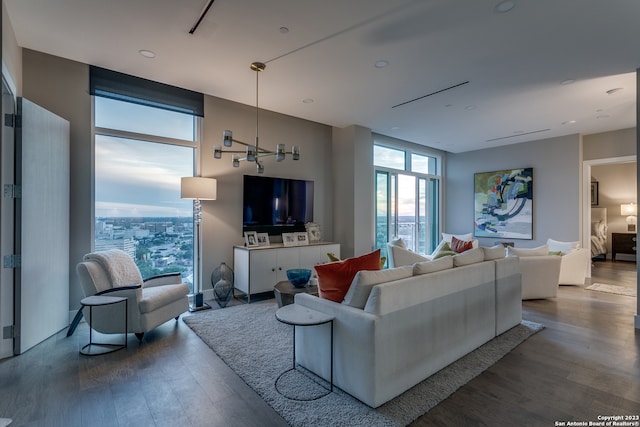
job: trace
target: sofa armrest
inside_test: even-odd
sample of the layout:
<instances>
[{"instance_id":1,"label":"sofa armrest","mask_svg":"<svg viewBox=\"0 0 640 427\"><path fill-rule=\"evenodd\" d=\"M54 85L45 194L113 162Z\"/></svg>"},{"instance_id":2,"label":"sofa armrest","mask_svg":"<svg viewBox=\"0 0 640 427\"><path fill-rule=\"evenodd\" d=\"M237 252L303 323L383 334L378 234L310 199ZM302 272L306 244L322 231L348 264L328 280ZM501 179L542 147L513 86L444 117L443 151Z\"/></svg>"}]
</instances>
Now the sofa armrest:
<instances>
[{"instance_id":1,"label":"sofa armrest","mask_svg":"<svg viewBox=\"0 0 640 427\"><path fill-rule=\"evenodd\" d=\"M304 293L297 293L294 298L295 303L323 313L332 315L349 322L368 321L374 321L378 316L365 312L361 309L349 306L326 299Z\"/></svg>"},{"instance_id":2,"label":"sofa armrest","mask_svg":"<svg viewBox=\"0 0 640 427\"><path fill-rule=\"evenodd\" d=\"M181 273L178 272L174 273L169 273L153 276L148 278L144 280L143 285L146 288L156 286L160 286L170 284L178 284L182 283L182 278Z\"/></svg>"},{"instance_id":3,"label":"sofa armrest","mask_svg":"<svg viewBox=\"0 0 640 427\"><path fill-rule=\"evenodd\" d=\"M553 255L525 256L521 257L519 262L521 274L522 288L522 300L533 299L553 298L557 296L561 264L561 257Z\"/></svg>"},{"instance_id":4,"label":"sofa armrest","mask_svg":"<svg viewBox=\"0 0 640 427\"><path fill-rule=\"evenodd\" d=\"M559 285L584 285L585 279L587 275L590 258L589 250L585 248L581 248L562 256L561 267L559 281Z\"/></svg>"},{"instance_id":5,"label":"sofa armrest","mask_svg":"<svg viewBox=\"0 0 640 427\"><path fill-rule=\"evenodd\" d=\"M130 286L127 286L112 288L99 292L95 295L103 295L110 296L125 297L129 299L130 303L129 305L135 304L139 301L141 297L141 293L142 285L134 285Z\"/></svg>"}]
</instances>

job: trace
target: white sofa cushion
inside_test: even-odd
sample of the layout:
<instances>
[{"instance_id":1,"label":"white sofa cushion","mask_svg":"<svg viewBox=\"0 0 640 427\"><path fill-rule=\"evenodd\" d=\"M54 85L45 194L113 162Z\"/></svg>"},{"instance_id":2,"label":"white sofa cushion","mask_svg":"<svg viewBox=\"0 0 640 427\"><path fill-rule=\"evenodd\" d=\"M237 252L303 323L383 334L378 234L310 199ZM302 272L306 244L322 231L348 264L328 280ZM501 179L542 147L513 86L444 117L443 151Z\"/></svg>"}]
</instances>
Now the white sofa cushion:
<instances>
[{"instance_id":1,"label":"white sofa cushion","mask_svg":"<svg viewBox=\"0 0 640 427\"><path fill-rule=\"evenodd\" d=\"M569 242L557 241L549 238L547 241L547 244L549 248L549 252L560 252L564 255L575 251L580 248L580 241Z\"/></svg>"},{"instance_id":2,"label":"white sofa cushion","mask_svg":"<svg viewBox=\"0 0 640 427\"><path fill-rule=\"evenodd\" d=\"M405 243L402 238L395 238L397 239L393 239L388 243L394 246L397 246L404 249L407 249L407 247Z\"/></svg>"},{"instance_id":3,"label":"white sofa cushion","mask_svg":"<svg viewBox=\"0 0 640 427\"><path fill-rule=\"evenodd\" d=\"M413 264L413 274L416 275L426 274L451 268L453 267L453 256L447 256L435 260L429 261L420 262Z\"/></svg>"},{"instance_id":4,"label":"white sofa cushion","mask_svg":"<svg viewBox=\"0 0 640 427\"><path fill-rule=\"evenodd\" d=\"M388 245L388 250L393 260L393 267L406 266L410 266L417 262L427 261L431 259L426 256L421 255L415 252L403 248L399 246L392 245Z\"/></svg>"},{"instance_id":5,"label":"white sofa cushion","mask_svg":"<svg viewBox=\"0 0 640 427\"><path fill-rule=\"evenodd\" d=\"M413 276L413 265L405 266L382 270L374 271L360 271L356 274L342 303L346 305L362 309L364 308L369 297L372 287L378 284L402 279Z\"/></svg>"},{"instance_id":6,"label":"white sofa cushion","mask_svg":"<svg viewBox=\"0 0 640 427\"><path fill-rule=\"evenodd\" d=\"M486 261L500 259L506 257L506 249L503 245L499 244L491 247L482 247L484 254L484 258Z\"/></svg>"},{"instance_id":7,"label":"white sofa cushion","mask_svg":"<svg viewBox=\"0 0 640 427\"><path fill-rule=\"evenodd\" d=\"M453 256L453 263L455 267L457 267L479 263L484 261L484 252L482 248L474 248Z\"/></svg>"},{"instance_id":8,"label":"white sofa cushion","mask_svg":"<svg viewBox=\"0 0 640 427\"><path fill-rule=\"evenodd\" d=\"M521 257L538 256L549 256L549 245L543 245L535 248L523 248L507 247L507 256L517 256Z\"/></svg>"}]
</instances>

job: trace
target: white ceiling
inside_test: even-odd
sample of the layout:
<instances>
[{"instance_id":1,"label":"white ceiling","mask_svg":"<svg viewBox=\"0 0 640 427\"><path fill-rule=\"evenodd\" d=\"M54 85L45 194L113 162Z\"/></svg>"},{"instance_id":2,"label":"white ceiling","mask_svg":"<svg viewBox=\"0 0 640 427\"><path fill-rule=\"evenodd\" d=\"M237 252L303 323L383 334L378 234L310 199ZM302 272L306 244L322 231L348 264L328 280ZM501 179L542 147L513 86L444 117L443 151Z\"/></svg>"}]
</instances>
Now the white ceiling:
<instances>
[{"instance_id":1,"label":"white ceiling","mask_svg":"<svg viewBox=\"0 0 640 427\"><path fill-rule=\"evenodd\" d=\"M255 106L255 73L248 68L252 61L266 62L267 68L260 76L260 108L335 126L361 125L383 134L451 152L460 152L576 133L586 134L635 127L636 85L635 71L640 65L640 0L519 0L509 13L495 14L496 0L216 0L194 35L188 34L207 0L4 0L19 46L189 89ZM463 83L469 83L393 108L398 104ZM157 53L151 60L138 53L142 48ZM373 66L380 59L390 62L384 69ZM570 78L575 83L561 85ZM607 95L614 88L624 89Z\"/></svg>"}]
</instances>

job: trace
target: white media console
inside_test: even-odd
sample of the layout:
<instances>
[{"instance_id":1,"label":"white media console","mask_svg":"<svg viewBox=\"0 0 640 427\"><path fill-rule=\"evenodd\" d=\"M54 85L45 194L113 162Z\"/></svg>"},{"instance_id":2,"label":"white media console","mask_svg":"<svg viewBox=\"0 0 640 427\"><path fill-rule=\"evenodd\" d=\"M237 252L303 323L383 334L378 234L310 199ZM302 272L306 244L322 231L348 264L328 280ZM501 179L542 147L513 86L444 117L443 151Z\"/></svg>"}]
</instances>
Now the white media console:
<instances>
[{"instance_id":1,"label":"white media console","mask_svg":"<svg viewBox=\"0 0 640 427\"><path fill-rule=\"evenodd\" d=\"M320 242L302 246L286 247L281 244L275 244L263 247L254 247L234 246L234 271L235 275L234 288L247 295L248 302L250 302L251 295L271 291L278 282L287 280L286 270L298 268L312 269L316 265L325 263L329 261L327 253L334 253L338 258L340 254L340 245L336 243Z\"/></svg>"}]
</instances>

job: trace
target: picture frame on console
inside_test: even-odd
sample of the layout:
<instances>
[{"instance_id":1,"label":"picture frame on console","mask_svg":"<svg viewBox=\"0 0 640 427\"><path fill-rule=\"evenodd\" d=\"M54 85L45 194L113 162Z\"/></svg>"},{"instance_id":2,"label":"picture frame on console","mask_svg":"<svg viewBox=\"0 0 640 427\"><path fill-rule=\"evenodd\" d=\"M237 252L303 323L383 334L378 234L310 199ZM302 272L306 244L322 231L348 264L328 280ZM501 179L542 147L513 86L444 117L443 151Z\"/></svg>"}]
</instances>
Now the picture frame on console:
<instances>
[{"instance_id":1,"label":"picture frame on console","mask_svg":"<svg viewBox=\"0 0 640 427\"><path fill-rule=\"evenodd\" d=\"M270 242L268 233L257 233L257 240L258 246L270 246Z\"/></svg>"},{"instance_id":2,"label":"picture frame on console","mask_svg":"<svg viewBox=\"0 0 640 427\"><path fill-rule=\"evenodd\" d=\"M321 230L319 224L313 223L314 222L310 222L305 224L305 227L309 237L309 242L313 243L322 241L321 240Z\"/></svg>"},{"instance_id":3,"label":"picture frame on console","mask_svg":"<svg viewBox=\"0 0 640 427\"><path fill-rule=\"evenodd\" d=\"M307 232L299 232L295 233L296 242L296 246L300 246L309 245L309 240Z\"/></svg>"},{"instance_id":4,"label":"picture frame on console","mask_svg":"<svg viewBox=\"0 0 640 427\"><path fill-rule=\"evenodd\" d=\"M296 233L282 233L282 241L284 246L287 247L298 246Z\"/></svg>"},{"instance_id":5,"label":"picture frame on console","mask_svg":"<svg viewBox=\"0 0 640 427\"><path fill-rule=\"evenodd\" d=\"M244 232L245 242L245 246L248 247L255 247L259 246L257 232L253 231L246 231L248 232Z\"/></svg>"}]
</instances>

